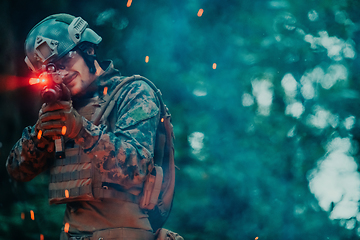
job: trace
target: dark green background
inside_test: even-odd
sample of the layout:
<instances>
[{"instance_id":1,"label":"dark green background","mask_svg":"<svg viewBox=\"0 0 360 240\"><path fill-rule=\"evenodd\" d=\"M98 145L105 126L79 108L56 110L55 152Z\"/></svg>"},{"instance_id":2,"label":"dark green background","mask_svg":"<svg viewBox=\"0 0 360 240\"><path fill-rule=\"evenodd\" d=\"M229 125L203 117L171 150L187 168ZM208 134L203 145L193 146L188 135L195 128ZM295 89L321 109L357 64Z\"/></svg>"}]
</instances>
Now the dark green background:
<instances>
[{"instance_id":1,"label":"dark green background","mask_svg":"<svg viewBox=\"0 0 360 240\"><path fill-rule=\"evenodd\" d=\"M64 206L47 206L47 174L42 174L29 183L17 183L10 180L4 167L7 156L12 146L20 136L24 127L35 123L40 106L39 89L35 86L27 86L27 78L31 76L24 62L23 43L29 30L38 22L50 14L64 12L83 17L103 39L98 54L100 59L112 59L123 75L141 74L152 80L162 91L164 98L172 113L176 137L176 164L180 169L177 173L176 193L174 207L166 226L188 239L243 239L300 240L307 239L322 240L359 239L359 217L357 218L360 189L358 168L359 122L359 67L360 2L356 0L250 0L204 0L182 1L160 0L154 1L134 0L130 8L125 0L56 0L29 1L11 0L0 0L0 174L0 239L40 239L40 233L47 239L58 239L64 211ZM340 199L328 197L328 205L318 205L324 195L313 195L308 184L318 176L325 176L322 189L328 194L338 182L338 189L345 189ZM355 206L355 213L333 219L332 215L342 202L351 201ZM336 159L340 164L321 175L321 160L327 161L338 147L341 153ZM284 89L284 76L291 76L295 87L291 96ZM302 114L293 116L286 111L294 101L303 108ZM335 139L351 142L349 151L337 144L329 145ZM30 220L30 209L35 212L35 221ZM201 17L196 16L200 8L205 11ZM341 172L342 166L353 166ZM149 62L145 63L145 56L149 56ZM338 74L339 68L346 77ZM341 160L347 155L349 161ZM23 211L25 219L20 219ZM349 194L355 196L349 200Z\"/></svg>"}]
</instances>

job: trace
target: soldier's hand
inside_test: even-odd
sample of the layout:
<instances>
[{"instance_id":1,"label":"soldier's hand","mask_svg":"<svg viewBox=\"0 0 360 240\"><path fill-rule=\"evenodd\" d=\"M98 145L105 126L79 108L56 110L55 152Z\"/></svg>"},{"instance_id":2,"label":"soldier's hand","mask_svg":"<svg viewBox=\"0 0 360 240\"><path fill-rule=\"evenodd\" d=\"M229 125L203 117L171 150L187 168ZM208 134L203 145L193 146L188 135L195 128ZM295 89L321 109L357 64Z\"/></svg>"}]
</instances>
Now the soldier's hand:
<instances>
[{"instance_id":1,"label":"soldier's hand","mask_svg":"<svg viewBox=\"0 0 360 240\"><path fill-rule=\"evenodd\" d=\"M64 136L70 138L74 138L78 135L80 131L83 126L83 121L82 117L73 107L71 101L59 101L51 104L44 103L39 113L39 122L38 129L42 130L42 135L46 137L55 137Z\"/></svg>"}]
</instances>

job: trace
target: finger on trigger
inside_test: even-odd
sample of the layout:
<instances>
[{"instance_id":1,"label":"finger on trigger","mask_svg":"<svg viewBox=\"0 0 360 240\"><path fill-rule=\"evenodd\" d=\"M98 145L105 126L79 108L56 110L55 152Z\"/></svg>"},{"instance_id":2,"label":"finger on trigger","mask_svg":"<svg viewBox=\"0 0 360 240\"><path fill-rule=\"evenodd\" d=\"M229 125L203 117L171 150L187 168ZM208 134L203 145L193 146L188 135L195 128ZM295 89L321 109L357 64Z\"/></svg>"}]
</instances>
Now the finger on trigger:
<instances>
[{"instance_id":1,"label":"finger on trigger","mask_svg":"<svg viewBox=\"0 0 360 240\"><path fill-rule=\"evenodd\" d=\"M40 128L43 129L49 129L62 128L64 126L64 122L62 121L48 121L50 122L45 122L41 123Z\"/></svg>"}]
</instances>

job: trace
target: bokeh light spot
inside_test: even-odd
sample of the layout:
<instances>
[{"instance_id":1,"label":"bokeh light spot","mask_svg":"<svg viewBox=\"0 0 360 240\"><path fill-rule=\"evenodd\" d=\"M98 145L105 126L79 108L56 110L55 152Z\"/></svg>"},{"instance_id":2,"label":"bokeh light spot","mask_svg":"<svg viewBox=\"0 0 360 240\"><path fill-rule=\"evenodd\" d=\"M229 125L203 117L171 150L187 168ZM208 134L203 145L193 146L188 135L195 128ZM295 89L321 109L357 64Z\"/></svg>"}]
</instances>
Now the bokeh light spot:
<instances>
[{"instance_id":1,"label":"bokeh light spot","mask_svg":"<svg viewBox=\"0 0 360 240\"><path fill-rule=\"evenodd\" d=\"M64 228L64 232L67 233L68 233L69 229L69 223L65 223Z\"/></svg>"},{"instance_id":2,"label":"bokeh light spot","mask_svg":"<svg viewBox=\"0 0 360 240\"><path fill-rule=\"evenodd\" d=\"M30 211L31 220L35 220L34 212L35 211L31 210Z\"/></svg>"}]
</instances>

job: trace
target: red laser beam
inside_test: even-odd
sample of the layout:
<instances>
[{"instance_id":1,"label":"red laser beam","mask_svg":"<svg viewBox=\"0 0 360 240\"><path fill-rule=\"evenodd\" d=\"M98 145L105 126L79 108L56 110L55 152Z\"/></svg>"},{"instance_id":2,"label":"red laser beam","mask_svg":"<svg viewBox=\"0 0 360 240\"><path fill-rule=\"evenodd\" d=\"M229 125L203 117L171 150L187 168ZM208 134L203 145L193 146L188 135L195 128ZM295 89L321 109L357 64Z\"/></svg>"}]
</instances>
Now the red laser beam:
<instances>
[{"instance_id":1,"label":"red laser beam","mask_svg":"<svg viewBox=\"0 0 360 240\"><path fill-rule=\"evenodd\" d=\"M12 91L16 90L20 88L27 87L33 85L28 81L31 79L33 83L35 80L31 78L26 77L22 77L9 75L0 75L0 92ZM40 85L43 86L43 84Z\"/></svg>"}]
</instances>

